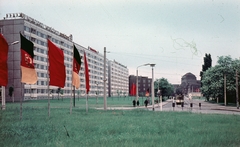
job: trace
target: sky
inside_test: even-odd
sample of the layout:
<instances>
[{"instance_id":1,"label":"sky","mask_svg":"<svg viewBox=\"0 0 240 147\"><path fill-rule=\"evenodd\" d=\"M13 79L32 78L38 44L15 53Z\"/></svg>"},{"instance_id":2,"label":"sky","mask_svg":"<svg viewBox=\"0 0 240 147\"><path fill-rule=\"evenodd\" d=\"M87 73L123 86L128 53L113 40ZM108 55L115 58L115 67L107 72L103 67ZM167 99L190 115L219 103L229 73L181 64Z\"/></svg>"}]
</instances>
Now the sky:
<instances>
[{"instance_id":1,"label":"sky","mask_svg":"<svg viewBox=\"0 0 240 147\"><path fill-rule=\"evenodd\" d=\"M219 56L225 56L230 55L233 59L240 58L240 0L43 0L39 1L27 0L0 0L0 20L8 13L23 13L67 35L73 34L73 41L87 48L89 46L103 54L105 46L108 52L107 58L118 62L128 67L129 71L129 75L135 75L138 68L138 75L152 77L152 68L149 66L140 66L147 63L156 64L154 68L154 79L165 78L172 84L180 84L182 76L189 72L193 73L199 81L199 74L202 69L203 59L206 53L211 54L213 67L215 65Z\"/></svg>"}]
</instances>

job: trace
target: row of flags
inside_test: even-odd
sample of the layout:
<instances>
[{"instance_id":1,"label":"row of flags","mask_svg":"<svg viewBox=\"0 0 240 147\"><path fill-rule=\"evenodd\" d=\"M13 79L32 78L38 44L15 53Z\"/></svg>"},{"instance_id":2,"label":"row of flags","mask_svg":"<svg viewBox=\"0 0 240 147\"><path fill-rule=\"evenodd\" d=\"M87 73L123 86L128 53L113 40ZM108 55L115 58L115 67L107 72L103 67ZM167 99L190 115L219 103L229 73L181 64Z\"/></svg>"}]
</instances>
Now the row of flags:
<instances>
[{"instance_id":1,"label":"row of flags","mask_svg":"<svg viewBox=\"0 0 240 147\"><path fill-rule=\"evenodd\" d=\"M66 77L66 72L64 62L64 52L48 39L47 41L48 43L48 59L49 85L55 86L59 87L64 88ZM20 33L21 51L21 67L22 77L21 81L22 83L31 84L35 84L37 81L37 74L34 65L34 60L33 62L34 54L33 50L34 48L34 44L30 41L27 39ZM8 51L9 46L6 40L3 36L4 35L0 34L0 86L7 86L8 82L8 69L7 65ZM76 88L78 89L80 87L80 83L79 72L81 65L81 57L77 49L74 44L73 55L73 60L72 85ZM84 52L85 75L86 87L87 95L90 89L89 80L88 64L87 62L86 53Z\"/></svg>"}]
</instances>

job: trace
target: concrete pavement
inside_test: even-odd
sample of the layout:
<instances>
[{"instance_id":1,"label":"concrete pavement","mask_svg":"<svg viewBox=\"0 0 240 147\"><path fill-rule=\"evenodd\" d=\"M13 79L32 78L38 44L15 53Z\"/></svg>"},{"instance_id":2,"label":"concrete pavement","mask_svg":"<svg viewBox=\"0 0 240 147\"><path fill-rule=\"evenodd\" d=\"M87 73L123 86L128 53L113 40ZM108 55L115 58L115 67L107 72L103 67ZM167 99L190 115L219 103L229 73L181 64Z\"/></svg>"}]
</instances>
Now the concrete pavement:
<instances>
[{"instance_id":1,"label":"concrete pavement","mask_svg":"<svg viewBox=\"0 0 240 147\"><path fill-rule=\"evenodd\" d=\"M183 111L197 113L219 114L233 114L240 115L240 110L233 106L224 106L220 104L216 103L212 103L205 101L202 99L196 99L190 100L187 98L185 98L184 107L181 107L181 105L176 105L176 103L174 109L172 106L172 99L168 99L167 101L162 102L162 111L176 111L180 112ZM147 108L145 106L131 107L108 107L108 110L126 110L141 109L145 109L151 111L153 110L152 107L152 105L148 105ZM155 104L154 106L154 111L161 111L161 104ZM190 103L192 102L193 103L192 107L190 107ZM201 103L201 107L199 107L199 103ZM100 109L104 109L102 108L97 108Z\"/></svg>"}]
</instances>

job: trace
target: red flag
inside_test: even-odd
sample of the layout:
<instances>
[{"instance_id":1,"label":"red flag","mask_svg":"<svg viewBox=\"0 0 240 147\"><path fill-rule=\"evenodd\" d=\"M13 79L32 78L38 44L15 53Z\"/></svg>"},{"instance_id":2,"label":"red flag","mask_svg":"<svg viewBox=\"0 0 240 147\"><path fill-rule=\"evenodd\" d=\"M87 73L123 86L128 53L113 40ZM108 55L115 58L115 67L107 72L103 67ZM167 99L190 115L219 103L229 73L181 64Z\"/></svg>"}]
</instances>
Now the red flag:
<instances>
[{"instance_id":1,"label":"red flag","mask_svg":"<svg viewBox=\"0 0 240 147\"><path fill-rule=\"evenodd\" d=\"M89 80L89 76L88 65L85 51L84 54L84 58L85 72L85 79L86 87L87 95L90 89Z\"/></svg>"},{"instance_id":2,"label":"red flag","mask_svg":"<svg viewBox=\"0 0 240 147\"><path fill-rule=\"evenodd\" d=\"M74 50L73 65L72 80L72 85L76 87L78 89L80 86L80 79L78 73L79 75L79 72L81 64L81 58L79 53L76 47L75 46L74 44Z\"/></svg>"},{"instance_id":3,"label":"red flag","mask_svg":"<svg viewBox=\"0 0 240 147\"><path fill-rule=\"evenodd\" d=\"M5 39L1 33L0 36L0 86L6 86L8 82L8 68L7 64L8 54L8 44L6 40Z\"/></svg>"},{"instance_id":4,"label":"red flag","mask_svg":"<svg viewBox=\"0 0 240 147\"><path fill-rule=\"evenodd\" d=\"M133 83L131 87L130 95L132 96L136 95L136 85Z\"/></svg>"},{"instance_id":5,"label":"red flag","mask_svg":"<svg viewBox=\"0 0 240 147\"><path fill-rule=\"evenodd\" d=\"M31 84L35 84L37 81L37 74L35 69L33 60L34 56L34 54L33 50L34 44L23 36L24 35L20 34L21 44L21 67L22 77L21 81L22 83Z\"/></svg>"},{"instance_id":6,"label":"red flag","mask_svg":"<svg viewBox=\"0 0 240 147\"><path fill-rule=\"evenodd\" d=\"M136 96L136 84L133 84L133 95Z\"/></svg>"},{"instance_id":7,"label":"red flag","mask_svg":"<svg viewBox=\"0 0 240 147\"><path fill-rule=\"evenodd\" d=\"M60 49L49 40L48 39L48 44L49 52L48 50L49 64L49 74L50 80L49 85L56 86L63 88L64 88L66 78L66 74L64 62L64 55L62 50Z\"/></svg>"}]
</instances>

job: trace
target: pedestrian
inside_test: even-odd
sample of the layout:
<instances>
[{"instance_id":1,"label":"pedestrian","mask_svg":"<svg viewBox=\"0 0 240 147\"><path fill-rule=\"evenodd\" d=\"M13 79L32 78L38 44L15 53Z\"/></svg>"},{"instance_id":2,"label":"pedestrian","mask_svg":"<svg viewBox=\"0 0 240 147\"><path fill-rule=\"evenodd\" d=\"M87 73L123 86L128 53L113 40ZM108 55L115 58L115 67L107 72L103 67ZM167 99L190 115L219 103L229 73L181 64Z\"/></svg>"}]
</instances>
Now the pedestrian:
<instances>
[{"instance_id":1,"label":"pedestrian","mask_svg":"<svg viewBox=\"0 0 240 147\"><path fill-rule=\"evenodd\" d=\"M133 100L133 107L137 106L136 105L136 100Z\"/></svg>"},{"instance_id":2,"label":"pedestrian","mask_svg":"<svg viewBox=\"0 0 240 147\"><path fill-rule=\"evenodd\" d=\"M137 100L137 106L139 106L139 100Z\"/></svg>"},{"instance_id":3,"label":"pedestrian","mask_svg":"<svg viewBox=\"0 0 240 147\"><path fill-rule=\"evenodd\" d=\"M146 108L148 104L148 102L147 98L144 102L145 106Z\"/></svg>"}]
</instances>

